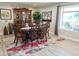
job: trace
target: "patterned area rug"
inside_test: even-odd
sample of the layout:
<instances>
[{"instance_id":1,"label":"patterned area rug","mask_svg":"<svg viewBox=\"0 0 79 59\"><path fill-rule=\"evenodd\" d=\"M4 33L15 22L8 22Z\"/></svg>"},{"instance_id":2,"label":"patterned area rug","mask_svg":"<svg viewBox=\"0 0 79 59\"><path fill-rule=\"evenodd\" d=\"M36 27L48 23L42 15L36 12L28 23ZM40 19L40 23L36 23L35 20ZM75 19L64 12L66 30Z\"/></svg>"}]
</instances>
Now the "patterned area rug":
<instances>
[{"instance_id":1,"label":"patterned area rug","mask_svg":"<svg viewBox=\"0 0 79 59\"><path fill-rule=\"evenodd\" d=\"M8 45L7 48L8 56L29 56L43 49L46 49L44 48L48 46L48 43L46 42L42 44L39 44L33 47L31 45L30 46L28 42L28 44L21 45L20 41L19 43L16 47L16 44L14 43Z\"/></svg>"}]
</instances>

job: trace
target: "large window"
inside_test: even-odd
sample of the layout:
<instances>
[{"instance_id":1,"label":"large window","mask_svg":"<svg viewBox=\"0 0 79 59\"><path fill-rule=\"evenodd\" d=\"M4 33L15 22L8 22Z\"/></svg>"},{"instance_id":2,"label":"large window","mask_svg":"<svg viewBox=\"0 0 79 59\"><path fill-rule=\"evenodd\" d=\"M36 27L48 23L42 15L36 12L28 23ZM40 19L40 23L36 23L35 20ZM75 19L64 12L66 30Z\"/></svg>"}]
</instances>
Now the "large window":
<instances>
[{"instance_id":1,"label":"large window","mask_svg":"<svg viewBox=\"0 0 79 59\"><path fill-rule=\"evenodd\" d=\"M79 8L74 8L76 7L71 8L67 7L69 8L65 7L67 8L63 7L62 16L61 14L62 18L61 22L60 25L61 23L61 28L68 30L75 31L75 32L79 32L79 9L78 11Z\"/></svg>"}]
</instances>

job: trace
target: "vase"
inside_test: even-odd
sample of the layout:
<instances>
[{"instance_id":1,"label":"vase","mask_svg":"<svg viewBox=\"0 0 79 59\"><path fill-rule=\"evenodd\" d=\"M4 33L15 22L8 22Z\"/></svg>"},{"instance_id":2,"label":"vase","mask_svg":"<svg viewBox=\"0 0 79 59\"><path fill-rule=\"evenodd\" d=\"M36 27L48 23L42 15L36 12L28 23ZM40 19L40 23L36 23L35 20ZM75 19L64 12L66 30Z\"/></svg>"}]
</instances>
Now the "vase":
<instances>
[{"instance_id":1,"label":"vase","mask_svg":"<svg viewBox=\"0 0 79 59\"><path fill-rule=\"evenodd\" d=\"M5 25L4 30L4 35L8 35L8 31Z\"/></svg>"}]
</instances>

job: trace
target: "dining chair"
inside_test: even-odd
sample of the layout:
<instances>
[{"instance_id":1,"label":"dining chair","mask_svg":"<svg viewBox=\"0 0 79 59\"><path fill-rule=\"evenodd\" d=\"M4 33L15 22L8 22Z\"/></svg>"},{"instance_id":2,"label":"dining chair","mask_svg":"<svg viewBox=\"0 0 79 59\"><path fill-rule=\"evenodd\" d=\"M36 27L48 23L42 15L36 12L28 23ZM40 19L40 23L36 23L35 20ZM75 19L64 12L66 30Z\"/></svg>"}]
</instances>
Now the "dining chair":
<instances>
[{"instance_id":1,"label":"dining chair","mask_svg":"<svg viewBox=\"0 0 79 59\"><path fill-rule=\"evenodd\" d=\"M47 27L45 26L44 25L41 29L40 36L40 40L39 44L41 44L47 42L47 35L48 31L47 33Z\"/></svg>"},{"instance_id":2,"label":"dining chair","mask_svg":"<svg viewBox=\"0 0 79 59\"><path fill-rule=\"evenodd\" d=\"M21 31L16 31L15 42L17 46L18 42L21 42L22 44L23 35Z\"/></svg>"},{"instance_id":3,"label":"dining chair","mask_svg":"<svg viewBox=\"0 0 79 59\"><path fill-rule=\"evenodd\" d=\"M45 25L45 26L47 30L47 37L49 37L50 33L49 32L50 26L50 22L47 22Z\"/></svg>"},{"instance_id":4,"label":"dining chair","mask_svg":"<svg viewBox=\"0 0 79 59\"><path fill-rule=\"evenodd\" d=\"M17 46L18 42L22 42L23 36L23 34L21 30L20 31L21 26L18 26L14 25L13 29L14 27L14 37L15 35L14 44L15 42Z\"/></svg>"}]
</instances>

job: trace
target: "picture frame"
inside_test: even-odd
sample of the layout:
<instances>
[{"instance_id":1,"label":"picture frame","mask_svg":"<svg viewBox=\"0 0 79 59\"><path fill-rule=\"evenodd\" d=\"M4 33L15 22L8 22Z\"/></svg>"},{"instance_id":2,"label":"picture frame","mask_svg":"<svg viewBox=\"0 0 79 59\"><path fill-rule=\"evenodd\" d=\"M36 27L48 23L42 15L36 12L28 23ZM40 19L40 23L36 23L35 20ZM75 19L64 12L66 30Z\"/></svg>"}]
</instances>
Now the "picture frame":
<instances>
[{"instance_id":1,"label":"picture frame","mask_svg":"<svg viewBox=\"0 0 79 59\"><path fill-rule=\"evenodd\" d=\"M46 21L51 22L52 18L52 11L45 11L43 12L42 13L42 21Z\"/></svg>"},{"instance_id":2,"label":"picture frame","mask_svg":"<svg viewBox=\"0 0 79 59\"><path fill-rule=\"evenodd\" d=\"M0 9L0 16L1 20L10 20L11 18L11 10L9 9Z\"/></svg>"}]
</instances>

